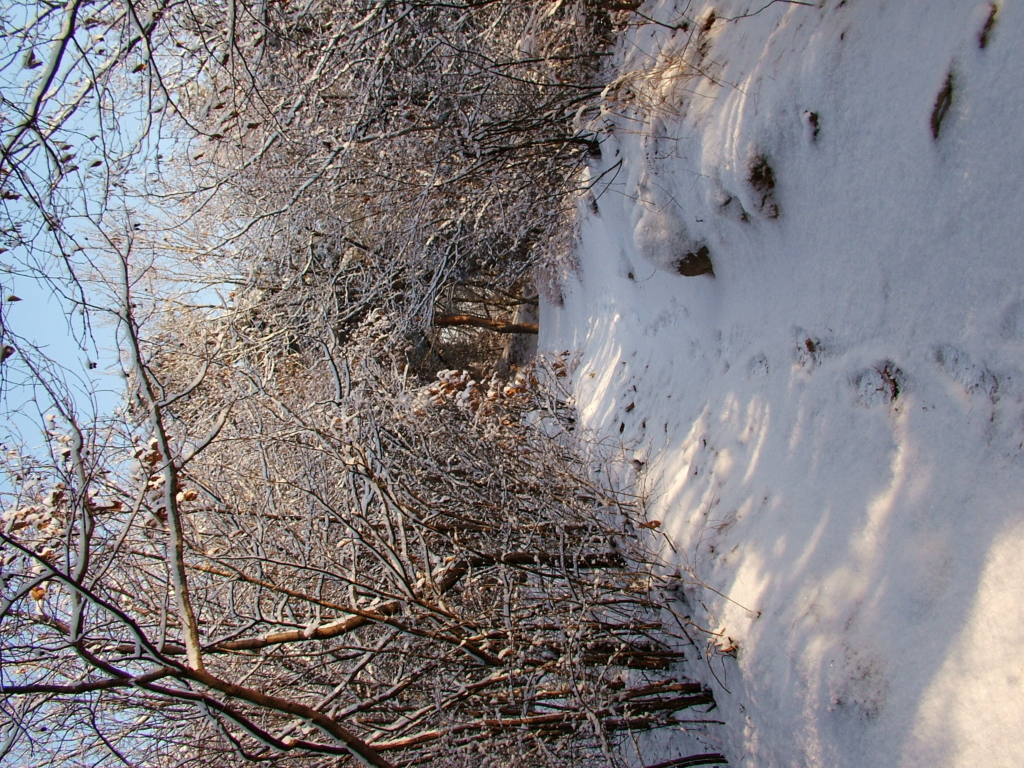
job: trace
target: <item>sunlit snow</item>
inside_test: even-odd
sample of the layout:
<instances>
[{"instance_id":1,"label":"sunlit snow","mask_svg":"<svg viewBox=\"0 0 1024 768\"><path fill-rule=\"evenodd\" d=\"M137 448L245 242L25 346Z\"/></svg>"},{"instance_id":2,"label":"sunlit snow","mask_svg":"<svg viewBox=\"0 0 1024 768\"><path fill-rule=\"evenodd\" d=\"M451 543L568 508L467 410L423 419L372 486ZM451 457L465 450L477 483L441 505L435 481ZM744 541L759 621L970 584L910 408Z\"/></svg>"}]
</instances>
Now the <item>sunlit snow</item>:
<instances>
[{"instance_id":1,"label":"sunlit snow","mask_svg":"<svg viewBox=\"0 0 1024 768\"><path fill-rule=\"evenodd\" d=\"M684 592L695 621L714 631L695 670L716 692L729 761L736 766L1024 766L1024 376L1024 5L956 0L827 0L799 4L735 1L645 2L640 11L658 21L631 30L617 52L622 79L610 92L601 155L589 172L596 183L582 223L578 273L564 284L564 306L542 306L542 348L571 354L573 391L585 426L625 444L644 463L641 475L669 555L694 586ZM678 275L678 259L704 245L715 275Z\"/></svg>"}]
</instances>

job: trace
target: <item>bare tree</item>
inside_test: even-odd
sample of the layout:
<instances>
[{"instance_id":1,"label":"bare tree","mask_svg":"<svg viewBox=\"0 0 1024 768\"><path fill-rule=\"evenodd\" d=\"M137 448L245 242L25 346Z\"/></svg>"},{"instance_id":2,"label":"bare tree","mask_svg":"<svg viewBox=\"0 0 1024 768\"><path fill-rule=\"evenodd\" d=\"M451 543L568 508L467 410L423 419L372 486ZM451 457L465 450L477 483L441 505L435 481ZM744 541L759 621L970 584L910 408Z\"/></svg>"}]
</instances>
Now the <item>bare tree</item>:
<instances>
[{"instance_id":1,"label":"bare tree","mask_svg":"<svg viewBox=\"0 0 1024 768\"><path fill-rule=\"evenodd\" d=\"M646 729L700 726L713 703L708 692L678 674L695 628L661 600L658 562L642 534L642 499L595 480L556 382L565 367L523 369L509 381L446 370L435 380L418 379L414 348L427 329L473 317L496 330L529 325L511 314L539 257L567 246L575 167L600 148L580 119L600 92L600 58L612 37L607 2L338 0L308 3L70 3L3 19L7 82L32 86L3 123L3 227L13 272L50 279L88 319L104 312L114 325L127 392L121 409L91 417L61 372L4 326L4 336L43 419L44 445L14 434L5 437L0 540L0 701L6 720L0 754L21 764L234 765L620 765L622 741ZM686 765L720 763L721 755L707 751Z\"/></svg>"},{"instance_id":2,"label":"bare tree","mask_svg":"<svg viewBox=\"0 0 1024 768\"><path fill-rule=\"evenodd\" d=\"M3 690L12 729L9 748L22 758L64 748L67 732L41 732L44 723L65 722L87 731L74 754L84 763L113 753L130 765L164 749L168 760L310 762L346 754L368 765L469 764L514 765L525 755L540 764L616 765L618 741L629 732L707 719L677 712L713 704L706 691L673 673L691 629L683 618L666 612L652 593L658 579L637 527L637 501L596 484L570 444L525 425L525 413L548 413L549 427L560 420L529 375L489 390L452 375L430 387L409 387L386 352L388 326L377 316L361 327L345 357L325 357L311 367L296 356L269 371L232 330L231 319L152 307L126 291L121 328L133 398L121 424L87 430L70 410L54 411L50 433L55 462L32 465L26 456L8 460L9 474L21 491L6 503ZM161 312L160 324L145 341L134 312ZM124 284L133 284L129 251L123 252Z\"/></svg>"}]
</instances>

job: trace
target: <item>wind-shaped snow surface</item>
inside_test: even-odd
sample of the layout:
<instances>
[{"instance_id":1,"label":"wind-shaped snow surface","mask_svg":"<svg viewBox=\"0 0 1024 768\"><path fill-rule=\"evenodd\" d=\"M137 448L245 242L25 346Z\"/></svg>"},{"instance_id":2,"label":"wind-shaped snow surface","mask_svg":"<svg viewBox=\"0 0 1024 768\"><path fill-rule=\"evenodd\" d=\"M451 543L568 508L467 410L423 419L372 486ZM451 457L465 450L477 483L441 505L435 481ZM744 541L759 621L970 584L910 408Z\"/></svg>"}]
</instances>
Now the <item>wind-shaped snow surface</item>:
<instances>
[{"instance_id":1,"label":"wind-shaped snow surface","mask_svg":"<svg viewBox=\"0 0 1024 768\"><path fill-rule=\"evenodd\" d=\"M565 307L542 307L542 346L575 353L574 389L584 423L635 450L670 557L708 586L681 591L694 620L714 631L702 669L718 698L731 763L738 766L920 766L1024 766L1024 36L1024 3L959 0L824 0L801 4L733 1L646 2L640 11L658 21L630 30L619 52L620 79L608 94L601 158L590 171L596 187L583 221L578 280L565 286ZM715 273L687 278L672 270L678 258L705 246Z\"/></svg>"}]
</instances>

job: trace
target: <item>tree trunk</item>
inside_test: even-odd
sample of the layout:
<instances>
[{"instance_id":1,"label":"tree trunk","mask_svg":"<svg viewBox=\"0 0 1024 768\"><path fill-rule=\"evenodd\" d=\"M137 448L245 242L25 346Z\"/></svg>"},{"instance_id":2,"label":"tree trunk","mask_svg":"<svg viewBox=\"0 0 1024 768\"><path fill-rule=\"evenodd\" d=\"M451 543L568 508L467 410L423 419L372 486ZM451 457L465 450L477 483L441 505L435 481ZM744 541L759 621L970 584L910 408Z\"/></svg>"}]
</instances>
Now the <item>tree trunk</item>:
<instances>
[{"instance_id":1,"label":"tree trunk","mask_svg":"<svg viewBox=\"0 0 1024 768\"><path fill-rule=\"evenodd\" d=\"M501 333L537 334L540 330L537 323L515 323L470 315L447 315L434 317L434 325L439 327L450 326L469 326L482 328Z\"/></svg>"}]
</instances>

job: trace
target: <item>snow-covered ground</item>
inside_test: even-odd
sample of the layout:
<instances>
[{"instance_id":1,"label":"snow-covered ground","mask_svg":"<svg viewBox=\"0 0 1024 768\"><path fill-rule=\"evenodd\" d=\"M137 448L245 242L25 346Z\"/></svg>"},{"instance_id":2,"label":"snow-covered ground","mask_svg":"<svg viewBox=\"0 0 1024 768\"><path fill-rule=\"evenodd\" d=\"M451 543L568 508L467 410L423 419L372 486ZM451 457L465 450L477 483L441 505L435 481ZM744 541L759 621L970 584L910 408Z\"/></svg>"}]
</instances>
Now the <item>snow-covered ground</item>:
<instances>
[{"instance_id":1,"label":"snow-covered ground","mask_svg":"<svg viewBox=\"0 0 1024 768\"><path fill-rule=\"evenodd\" d=\"M542 306L542 347L571 352L577 362L572 383L585 425L625 443L638 460L670 558L706 586L686 590L694 620L717 632L700 672L717 693L725 751L735 766L1022 766L1024 754L1024 3L962 0L823 0L798 4L752 0L649 0L640 11L668 26L690 20L687 31L651 24L630 31L620 51L621 87L612 90L602 159L593 166L594 198L582 222L579 274L564 284L564 306ZM680 276L677 263L706 246L715 275Z\"/></svg>"}]
</instances>

